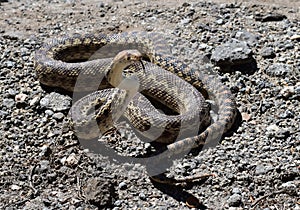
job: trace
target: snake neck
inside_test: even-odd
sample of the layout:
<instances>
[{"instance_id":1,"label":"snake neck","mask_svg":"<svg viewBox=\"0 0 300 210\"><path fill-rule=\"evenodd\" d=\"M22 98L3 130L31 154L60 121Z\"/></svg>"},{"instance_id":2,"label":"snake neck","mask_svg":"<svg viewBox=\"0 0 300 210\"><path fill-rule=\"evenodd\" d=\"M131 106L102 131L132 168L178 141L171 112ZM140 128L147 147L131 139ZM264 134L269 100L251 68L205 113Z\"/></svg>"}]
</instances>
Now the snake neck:
<instances>
[{"instance_id":1,"label":"snake neck","mask_svg":"<svg viewBox=\"0 0 300 210\"><path fill-rule=\"evenodd\" d=\"M117 88L126 90L130 96L131 99L139 90L140 85L138 76L133 74L133 75L128 76L124 76L123 74L123 70L129 66L133 64L133 62L112 62L109 72L107 74L107 79L108 81L112 86Z\"/></svg>"},{"instance_id":2,"label":"snake neck","mask_svg":"<svg viewBox=\"0 0 300 210\"><path fill-rule=\"evenodd\" d=\"M119 62L118 63L112 62L112 64L111 64L107 74L107 79L110 84L114 87L118 87L121 83L126 77L122 74L124 69L128 67L131 63Z\"/></svg>"},{"instance_id":3,"label":"snake neck","mask_svg":"<svg viewBox=\"0 0 300 210\"><path fill-rule=\"evenodd\" d=\"M134 96L138 93L140 85L139 78L135 75L131 75L127 77L126 77L122 74L124 69L133 63L131 62L113 62L111 66L110 70L107 75L108 82L113 86L117 88L125 90L125 94L121 96L115 98L114 100L119 100L119 102L114 104L118 104L117 108L116 106L112 117L114 122L118 121L118 120L125 111L128 105Z\"/></svg>"},{"instance_id":4,"label":"snake neck","mask_svg":"<svg viewBox=\"0 0 300 210\"><path fill-rule=\"evenodd\" d=\"M107 75L108 82L113 86L117 88L120 84L126 77L122 74L125 68L129 67L130 65L135 64L138 62L141 62L142 56L143 56L141 52L137 50L124 50L120 52L114 57L109 69L107 70L109 71Z\"/></svg>"}]
</instances>

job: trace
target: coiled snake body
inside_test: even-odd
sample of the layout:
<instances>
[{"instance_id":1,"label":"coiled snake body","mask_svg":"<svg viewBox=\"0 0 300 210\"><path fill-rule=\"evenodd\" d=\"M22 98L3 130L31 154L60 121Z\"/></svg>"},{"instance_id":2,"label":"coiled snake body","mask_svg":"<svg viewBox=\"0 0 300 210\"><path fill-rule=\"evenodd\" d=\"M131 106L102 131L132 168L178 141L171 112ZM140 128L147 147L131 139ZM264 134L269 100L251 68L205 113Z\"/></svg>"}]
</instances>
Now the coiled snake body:
<instances>
[{"instance_id":1,"label":"coiled snake body","mask_svg":"<svg viewBox=\"0 0 300 210\"><path fill-rule=\"evenodd\" d=\"M162 41L163 40L154 33L150 34L134 32L110 35L76 35L53 40L45 44L41 49L36 52L35 61L35 66L40 82L48 86L60 87L69 91L92 91L109 86L106 77L113 58L118 52L128 49L136 49L148 58L148 61L144 61L146 75L154 75L154 77L147 80L139 76L140 83L148 87L153 84L155 88L148 88L146 92L155 98L165 102L165 104L181 115L164 125L166 130L157 140L163 143L168 143L167 148L167 152L160 156L157 160L181 153L193 147L197 147L205 143L220 139L222 135L231 127L234 121L236 113L235 103L232 95L229 89L224 85L217 78L191 68L184 63L168 55L170 51ZM103 97L107 96L106 101L111 100L117 104L121 102L108 96L108 89L101 93L97 92L87 96L73 105L73 112L80 114L74 118L80 120L100 120L96 118L88 117L88 110L81 107L96 106L99 104L104 104ZM208 114L208 108L202 97L193 89L174 79L171 74L176 75L186 81L199 90L203 90L215 99L218 107L219 116L216 121L209 125L210 121ZM150 124L163 124L159 119L164 115L158 115L157 111L151 112L146 111L140 112L133 103L129 103L128 107L135 107L126 111L132 123L147 130L147 121L146 112L153 116L161 116L150 122ZM183 135L184 138L175 142L179 130L173 124L180 125L177 120L183 120L184 124L189 124L193 127L195 119L201 119L202 122L197 122L201 132L189 137ZM87 132L79 128L78 132L81 138L95 134L94 130ZM127 95L124 91L115 90L112 95ZM100 119L104 120L102 116L107 116L101 108L99 112ZM141 109L144 110L151 106L143 103ZM130 66L134 69L138 69L136 62ZM145 98L139 98L135 101L145 101ZM97 51L109 46L106 51ZM166 73L161 68L166 70L172 73ZM139 118L146 123L140 123ZM191 98L195 98L195 100L187 101ZM103 81L100 85L99 86L99 81ZM165 80L169 80L168 85ZM193 120L189 117L193 115ZM195 97L186 97L192 95ZM139 112L140 115L134 115ZM156 87L160 84L160 88ZM101 98L98 97L100 93ZM177 134L172 135L173 132Z\"/></svg>"}]
</instances>

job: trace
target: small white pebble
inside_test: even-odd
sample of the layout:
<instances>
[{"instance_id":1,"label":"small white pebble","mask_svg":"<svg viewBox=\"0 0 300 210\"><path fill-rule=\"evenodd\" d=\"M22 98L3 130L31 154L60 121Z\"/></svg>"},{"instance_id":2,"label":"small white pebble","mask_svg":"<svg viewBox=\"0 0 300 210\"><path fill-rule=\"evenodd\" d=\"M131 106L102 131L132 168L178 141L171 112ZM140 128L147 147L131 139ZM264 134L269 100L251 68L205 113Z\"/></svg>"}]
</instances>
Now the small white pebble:
<instances>
[{"instance_id":1,"label":"small white pebble","mask_svg":"<svg viewBox=\"0 0 300 210\"><path fill-rule=\"evenodd\" d=\"M15 101L18 103L24 103L27 97L27 95L22 93L18 94L15 96Z\"/></svg>"}]
</instances>

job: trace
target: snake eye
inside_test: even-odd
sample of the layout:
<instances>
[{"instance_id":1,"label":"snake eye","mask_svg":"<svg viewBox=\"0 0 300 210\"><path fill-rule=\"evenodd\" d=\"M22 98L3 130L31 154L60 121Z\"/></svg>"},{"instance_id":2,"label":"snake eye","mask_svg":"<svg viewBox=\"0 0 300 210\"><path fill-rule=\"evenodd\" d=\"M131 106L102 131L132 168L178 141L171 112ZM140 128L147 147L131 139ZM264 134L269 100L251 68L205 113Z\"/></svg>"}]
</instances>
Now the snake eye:
<instances>
[{"instance_id":1,"label":"snake eye","mask_svg":"<svg viewBox=\"0 0 300 210\"><path fill-rule=\"evenodd\" d=\"M132 60L131 59L131 57L129 53L128 52L125 59L128 61Z\"/></svg>"}]
</instances>

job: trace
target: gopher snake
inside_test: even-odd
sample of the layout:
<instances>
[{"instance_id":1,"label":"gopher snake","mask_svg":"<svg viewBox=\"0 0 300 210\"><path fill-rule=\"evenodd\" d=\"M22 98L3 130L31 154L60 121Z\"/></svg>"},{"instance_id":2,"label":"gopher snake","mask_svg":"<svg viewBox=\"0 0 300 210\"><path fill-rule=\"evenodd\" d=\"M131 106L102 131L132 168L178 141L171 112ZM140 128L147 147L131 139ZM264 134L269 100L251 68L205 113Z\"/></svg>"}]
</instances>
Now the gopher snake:
<instances>
[{"instance_id":1,"label":"gopher snake","mask_svg":"<svg viewBox=\"0 0 300 210\"><path fill-rule=\"evenodd\" d=\"M163 68L180 77L191 84L199 90L204 90L214 97L219 108L219 118L198 135L191 137L187 137L179 141L173 142L167 146L167 151L157 158L158 161L175 154L179 154L193 147L196 147L210 141L220 138L231 126L235 118L236 113L234 100L228 88L224 85L215 77L203 74L202 72L192 69L184 63L172 57L167 55L168 49L156 47L161 45L161 40L156 38L154 34L148 35L137 33L125 33L106 36L108 35L87 35L81 36L79 35L53 40L45 45L36 53L35 60L35 66L40 82L48 86L61 87L69 91L76 91L80 90L89 91L91 86L92 90L108 86L104 79L99 88L99 79L103 78L106 70L111 61L108 57L114 57L109 55L99 63L98 59L86 61L93 54L100 48L106 45L115 43L119 51L123 50L122 45L127 49L136 49L146 54L150 61L156 65ZM78 77L84 75L84 79L80 79L80 83L76 83ZM72 61L81 61L83 60L87 62L72 63ZM97 100L92 96L88 96L90 100ZM183 97L182 100L187 100ZM207 120L209 118L203 117ZM200 111L203 115L204 112Z\"/></svg>"}]
</instances>

